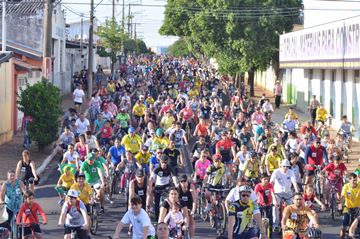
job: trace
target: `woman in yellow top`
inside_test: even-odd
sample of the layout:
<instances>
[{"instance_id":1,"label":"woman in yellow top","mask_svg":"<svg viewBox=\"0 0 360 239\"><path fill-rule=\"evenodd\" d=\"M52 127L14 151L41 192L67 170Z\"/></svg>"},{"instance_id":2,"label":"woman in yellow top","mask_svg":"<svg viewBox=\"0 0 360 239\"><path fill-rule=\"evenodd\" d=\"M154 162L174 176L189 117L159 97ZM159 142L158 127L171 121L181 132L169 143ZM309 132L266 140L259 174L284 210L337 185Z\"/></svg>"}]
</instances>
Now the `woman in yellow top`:
<instances>
[{"instance_id":1,"label":"woman in yellow top","mask_svg":"<svg viewBox=\"0 0 360 239\"><path fill-rule=\"evenodd\" d=\"M64 173L61 175L55 188L56 191L58 192L60 200L59 199L58 204L62 205L64 202L64 197L75 181L75 178L71 171L71 167L69 166L65 166L63 169Z\"/></svg>"},{"instance_id":2,"label":"woman in yellow top","mask_svg":"<svg viewBox=\"0 0 360 239\"><path fill-rule=\"evenodd\" d=\"M76 180L76 181L71 187L71 188L79 193L78 199L82 201L85 205L89 213L90 210L91 198L93 191L91 187L88 183L85 182L85 174L80 173L77 177Z\"/></svg>"},{"instance_id":3,"label":"woman in yellow top","mask_svg":"<svg viewBox=\"0 0 360 239\"><path fill-rule=\"evenodd\" d=\"M271 175L274 170L279 168L279 163L280 165L281 158L277 153L277 147L273 147L273 148L270 153L267 154L265 158L265 163L266 171L267 175Z\"/></svg>"},{"instance_id":4,"label":"woman in yellow top","mask_svg":"<svg viewBox=\"0 0 360 239\"><path fill-rule=\"evenodd\" d=\"M146 107L143 103L140 102L140 100L137 100L132 110L133 115L139 120L139 119L145 115Z\"/></svg>"},{"instance_id":5,"label":"woman in yellow top","mask_svg":"<svg viewBox=\"0 0 360 239\"><path fill-rule=\"evenodd\" d=\"M316 111L316 120L322 122L324 125L326 120L327 115L327 111L322 103L319 108Z\"/></svg>"},{"instance_id":6,"label":"woman in yellow top","mask_svg":"<svg viewBox=\"0 0 360 239\"><path fill-rule=\"evenodd\" d=\"M128 134L123 137L121 143L125 148L126 151L130 151L133 155L137 154L139 151L140 145L142 144L142 140L140 136L139 135L135 133L135 128L131 127L130 127L128 131Z\"/></svg>"}]
</instances>

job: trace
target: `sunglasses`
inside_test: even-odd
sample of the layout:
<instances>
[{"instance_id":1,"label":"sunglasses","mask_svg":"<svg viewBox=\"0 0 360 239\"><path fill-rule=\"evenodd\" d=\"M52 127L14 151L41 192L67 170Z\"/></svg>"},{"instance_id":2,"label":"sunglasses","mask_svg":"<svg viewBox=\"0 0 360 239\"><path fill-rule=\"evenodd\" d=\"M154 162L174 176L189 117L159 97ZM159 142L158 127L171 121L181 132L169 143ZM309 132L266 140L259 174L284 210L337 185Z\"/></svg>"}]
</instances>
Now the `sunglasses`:
<instances>
[{"instance_id":1,"label":"sunglasses","mask_svg":"<svg viewBox=\"0 0 360 239\"><path fill-rule=\"evenodd\" d=\"M241 194L241 197L250 197L250 195L248 194Z\"/></svg>"},{"instance_id":2,"label":"sunglasses","mask_svg":"<svg viewBox=\"0 0 360 239\"><path fill-rule=\"evenodd\" d=\"M319 141L317 141L316 144L321 144L321 142Z\"/></svg>"},{"instance_id":3,"label":"sunglasses","mask_svg":"<svg viewBox=\"0 0 360 239\"><path fill-rule=\"evenodd\" d=\"M157 154L165 154L162 152L157 152Z\"/></svg>"},{"instance_id":4,"label":"sunglasses","mask_svg":"<svg viewBox=\"0 0 360 239\"><path fill-rule=\"evenodd\" d=\"M71 200L72 199L76 199L78 197L69 196Z\"/></svg>"}]
</instances>

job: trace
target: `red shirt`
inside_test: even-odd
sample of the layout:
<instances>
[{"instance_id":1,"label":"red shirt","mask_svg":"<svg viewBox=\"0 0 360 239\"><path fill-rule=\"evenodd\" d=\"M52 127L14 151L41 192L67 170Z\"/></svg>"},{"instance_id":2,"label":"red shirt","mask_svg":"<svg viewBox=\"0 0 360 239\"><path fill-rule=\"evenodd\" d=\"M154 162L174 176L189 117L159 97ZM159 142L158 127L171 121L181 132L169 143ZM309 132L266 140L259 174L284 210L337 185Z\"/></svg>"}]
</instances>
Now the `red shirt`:
<instances>
[{"instance_id":1,"label":"red shirt","mask_svg":"<svg viewBox=\"0 0 360 239\"><path fill-rule=\"evenodd\" d=\"M221 151L224 150L229 150L234 146L234 142L231 140L229 139L225 139L227 140L221 140L216 143L216 149L220 149Z\"/></svg>"},{"instance_id":2,"label":"red shirt","mask_svg":"<svg viewBox=\"0 0 360 239\"><path fill-rule=\"evenodd\" d=\"M330 163L323 169L326 170L328 173L328 179L334 181L339 177L342 177L347 169L344 163L341 163L337 166L336 167L334 163Z\"/></svg>"},{"instance_id":3,"label":"red shirt","mask_svg":"<svg viewBox=\"0 0 360 239\"><path fill-rule=\"evenodd\" d=\"M207 136L208 134L208 127L205 123L205 125L201 125L200 123L197 125L198 129L197 136Z\"/></svg>"},{"instance_id":4,"label":"red shirt","mask_svg":"<svg viewBox=\"0 0 360 239\"><path fill-rule=\"evenodd\" d=\"M166 105L161 108L159 112L159 115L162 115L167 111L171 109L173 105L171 104L167 105Z\"/></svg>"},{"instance_id":5,"label":"red shirt","mask_svg":"<svg viewBox=\"0 0 360 239\"><path fill-rule=\"evenodd\" d=\"M189 109L185 108L181 110L180 113L185 121L189 121L194 115L194 113L191 108Z\"/></svg>"},{"instance_id":6,"label":"red shirt","mask_svg":"<svg viewBox=\"0 0 360 239\"><path fill-rule=\"evenodd\" d=\"M272 184L270 183L264 186L260 183L256 185L254 190L257 196L257 201L260 206L269 206L272 202L272 194L270 193L274 192L274 189ZM265 204L265 197L267 197L267 201Z\"/></svg>"},{"instance_id":7,"label":"red shirt","mask_svg":"<svg viewBox=\"0 0 360 239\"><path fill-rule=\"evenodd\" d=\"M308 126L304 125L300 128L300 131L303 135L304 134L306 133L306 129L307 127ZM312 126L309 128L311 129L311 133L313 133L316 137L317 135L316 129Z\"/></svg>"},{"instance_id":8,"label":"red shirt","mask_svg":"<svg viewBox=\"0 0 360 239\"><path fill-rule=\"evenodd\" d=\"M304 192L303 197L305 202L305 206L309 207L309 208L313 209L314 205L313 207L315 196L315 194L314 194L310 196L309 196L305 193Z\"/></svg>"},{"instance_id":9,"label":"red shirt","mask_svg":"<svg viewBox=\"0 0 360 239\"><path fill-rule=\"evenodd\" d=\"M102 127L100 131L101 131L101 137L104 138L112 138L112 127Z\"/></svg>"},{"instance_id":10,"label":"red shirt","mask_svg":"<svg viewBox=\"0 0 360 239\"><path fill-rule=\"evenodd\" d=\"M16 219L16 223L19 224L21 219L21 223L28 224L37 224L39 223L38 214L39 213L43 219L44 222L47 222L47 218L43 210L38 203L33 202L31 207L30 209L27 203L23 203L20 209Z\"/></svg>"}]
</instances>

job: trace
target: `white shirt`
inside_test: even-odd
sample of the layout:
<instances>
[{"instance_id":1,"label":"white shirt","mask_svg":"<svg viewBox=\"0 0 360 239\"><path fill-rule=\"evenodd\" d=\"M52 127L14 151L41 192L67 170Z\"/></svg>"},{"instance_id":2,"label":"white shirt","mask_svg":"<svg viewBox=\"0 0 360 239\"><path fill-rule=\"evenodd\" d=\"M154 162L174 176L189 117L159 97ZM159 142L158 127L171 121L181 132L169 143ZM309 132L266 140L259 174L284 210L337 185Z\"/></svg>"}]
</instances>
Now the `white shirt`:
<instances>
[{"instance_id":1,"label":"white shirt","mask_svg":"<svg viewBox=\"0 0 360 239\"><path fill-rule=\"evenodd\" d=\"M242 151L238 152L236 155L236 158L240 159L239 160L239 169L240 171L244 171L245 170L245 166L246 162L250 159L250 153L248 152L246 152L245 156Z\"/></svg>"},{"instance_id":2,"label":"white shirt","mask_svg":"<svg viewBox=\"0 0 360 239\"><path fill-rule=\"evenodd\" d=\"M81 89L75 89L73 93L74 98L74 102L79 103L83 103L83 98L85 95L84 91Z\"/></svg>"},{"instance_id":3,"label":"white shirt","mask_svg":"<svg viewBox=\"0 0 360 239\"><path fill-rule=\"evenodd\" d=\"M78 120L77 118L75 125L76 123L77 128L76 129L76 133L81 134L85 134L88 129L88 128L90 125L89 121L87 120L89 119L84 118L84 121L81 121L80 117Z\"/></svg>"},{"instance_id":4,"label":"white shirt","mask_svg":"<svg viewBox=\"0 0 360 239\"><path fill-rule=\"evenodd\" d=\"M131 224L133 225L133 230L132 234L133 234L132 238L135 239L142 239L143 237L142 232L143 234L143 229L144 227L148 227L148 232L147 236L155 236L155 229L151 223L150 217L148 215L145 210L141 208L140 210L141 210L139 214L138 215L134 215L134 213L132 209L128 210L121 220L122 223L126 225Z\"/></svg>"},{"instance_id":5,"label":"white shirt","mask_svg":"<svg viewBox=\"0 0 360 239\"><path fill-rule=\"evenodd\" d=\"M287 173L283 173L280 168L279 169L275 169L271 176L270 181L274 186L274 192L277 193L287 193L291 192L291 187L294 182L294 184L296 183L296 179L294 174L292 170L288 170Z\"/></svg>"}]
</instances>

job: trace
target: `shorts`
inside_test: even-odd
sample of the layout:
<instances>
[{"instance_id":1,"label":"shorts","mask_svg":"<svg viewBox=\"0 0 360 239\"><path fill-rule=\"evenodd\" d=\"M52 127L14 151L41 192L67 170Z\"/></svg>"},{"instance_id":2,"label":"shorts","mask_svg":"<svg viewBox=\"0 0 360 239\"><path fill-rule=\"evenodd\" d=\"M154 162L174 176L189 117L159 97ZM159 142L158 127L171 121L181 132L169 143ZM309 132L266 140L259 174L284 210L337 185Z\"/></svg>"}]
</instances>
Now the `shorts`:
<instances>
[{"instance_id":1,"label":"shorts","mask_svg":"<svg viewBox=\"0 0 360 239\"><path fill-rule=\"evenodd\" d=\"M33 224L35 225L29 226L24 227L24 237L25 237L32 234L32 227L34 231L34 232L39 234L42 233L42 232L39 225L37 224Z\"/></svg>"},{"instance_id":2,"label":"shorts","mask_svg":"<svg viewBox=\"0 0 360 239\"><path fill-rule=\"evenodd\" d=\"M285 231L283 235L283 239L292 239L294 235L294 232L292 231ZM300 233L299 232L300 236L305 236L305 233Z\"/></svg>"},{"instance_id":3,"label":"shorts","mask_svg":"<svg viewBox=\"0 0 360 239\"><path fill-rule=\"evenodd\" d=\"M79 102L74 102L75 105L77 105L81 106L83 104Z\"/></svg>"},{"instance_id":4,"label":"shorts","mask_svg":"<svg viewBox=\"0 0 360 239\"><path fill-rule=\"evenodd\" d=\"M169 166L173 169L174 175L174 176L178 177L179 169L177 165L171 165Z\"/></svg>"},{"instance_id":5,"label":"shorts","mask_svg":"<svg viewBox=\"0 0 360 239\"><path fill-rule=\"evenodd\" d=\"M88 237L87 232L83 229L80 227L71 227L65 226L64 235L69 234L71 234L72 231L76 231L77 237L79 239L87 239Z\"/></svg>"},{"instance_id":6,"label":"shorts","mask_svg":"<svg viewBox=\"0 0 360 239\"><path fill-rule=\"evenodd\" d=\"M85 204L86 210L88 215L92 214L91 213L91 205L89 204Z\"/></svg>"},{"instance_id":7,"label":"shorts","mask_svg":"<svg viewBox=\"0 0 360 239\"><path fill-rule=\"evenodd\" d=\"M256 237L257 239L257 235L254 228L249 228L244 230L241 234L237 235L234 234L234 239L247 239Z\"/></svg>"},{"instance_id":8,"label":"shorts","mask_svg":"<svg viewBox=\"0 0 360 239\"><path fill-rule=\"evenodd\" d=\"M101 184L100 178L98 181L92 183L88 183L91 187L95 189L95 190L100 188Z\"/></svg>"},{"instance_id":9,"label":"shorts","mask_svg":"<svg viewBox=\"0 0 360 239\"><path fill-rule=\"evenodd\" d=\"M339 180L335 185L335 191L337 192L341 192L342 188L342 181ZM332 180L329 180L326 185L326 190L329 191L330 191L332 186L336 181Z\"/></svg>"}]
</instances>

